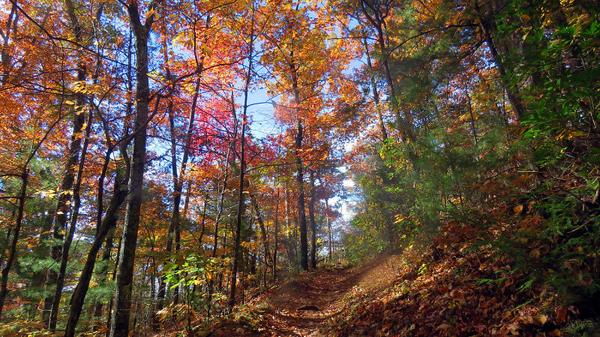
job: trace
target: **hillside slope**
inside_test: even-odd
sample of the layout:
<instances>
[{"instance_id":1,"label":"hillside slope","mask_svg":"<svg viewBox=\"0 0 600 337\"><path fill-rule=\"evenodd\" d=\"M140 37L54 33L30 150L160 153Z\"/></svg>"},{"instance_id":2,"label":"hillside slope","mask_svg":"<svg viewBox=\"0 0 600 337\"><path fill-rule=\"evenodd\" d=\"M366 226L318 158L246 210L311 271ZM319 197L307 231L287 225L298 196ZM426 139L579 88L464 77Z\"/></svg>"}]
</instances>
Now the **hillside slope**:
<instances>
[{"instance_id":1,"label":"hillside slope","mask_svg":"<svg viewBox=\"0 0 600 337\"><path fill-rule=\"evenodd\" d=\"M470 232L459 228L449 228L434 242L433 248L425 251L410 247L400 253L383 255L355 268L332 268L304 274L261 295L233 314L234 319L218 323L206 336L597 336L597 324L590 320L573 320L581 316L580 307L562 305L557 295L548 289L531 285L518 274L511 274L508 258L497 258L490 247L476 246L469 242Z\"/></svg>"}]
</instances>

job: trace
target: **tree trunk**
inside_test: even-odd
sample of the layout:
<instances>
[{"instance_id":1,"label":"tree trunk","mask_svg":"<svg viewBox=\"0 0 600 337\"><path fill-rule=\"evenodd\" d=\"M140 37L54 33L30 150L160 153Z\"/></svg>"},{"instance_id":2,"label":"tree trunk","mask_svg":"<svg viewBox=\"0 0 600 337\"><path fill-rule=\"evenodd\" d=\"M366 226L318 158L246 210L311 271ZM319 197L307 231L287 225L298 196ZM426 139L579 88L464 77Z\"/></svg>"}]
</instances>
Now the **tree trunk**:
<instances>
[{"instance_id":1,"label":"tree trunk","mask_svg":"<svg viewBox=\"0 0 600 337\"><path fill-rule=\"evenodd\" d=\"M73 191L73 198L74 202L72 210L71 218L68 232L63 244L61 256L61 261L57 278L56 285L49 321L49 331L55 331L58 317L58 312L62 295L62 290L65 281L70 247L72 243L76 228L81 202L80 190L84 172L90 133L93 119L93 114L90 110L86 129L79 163L77 177Z\"/></svg>"},{"instance_id":2,"label":"tree trunk","mask_svg":"<svg viewBox=\"0 0 600 337\"><path fill-rule=\"evenodd\" d=\"M295 148L296 166L297 173L296 178L298 193L297 208L300 233L301 267L304 271L308 270L308 253L307 230L307 226L305 210L304 178L303 177L303 165L300 153L302 149L303 131L303 127L300 118L298 118L297 125Z\"/></svg>"},{"instance_id":3,"label":"tree trunk","mask_svg":"<svg viewBox=\"0 0 600 337\"><path fill-rule=\"evenodd\" d=\"M277 278L277 256L279 241L279 206L280 202L279 197L279 189L277 189L277 193L274 220L274 247L273 252L272 273L273 280L274 282Z\"/></svg>"},{"instance_id":4,"label":"tree trunk","mask_svg":"<svg viewBox=\"0 0 600 337\"><path fill-rule=\"evenodd\" d=\"M303 270L308 271L308 253L307 230L307 226L305 210L305 196L304 187L303 164L302 157L301 157L303 137L303 125L300 108L301 99L298 85L297 70L296 66L293 60L293 51L290 56L291 60L290 65L290 73L292 80L292 89L294 96L296 107L296 123L295 148L296 182L298 193L297 207L300 236L300 265Z\"/></svg>"},{"instance_id":5,"label":"tree trunk","mask_svg":"<svg viewBox=\"0 0 600 337\"><path fill-rule=\"evenodd\" d=\"M290 199L290 192L286 180L285 187L285 198L284 202L285 218L285 223L288 234L286 240L286 249L289 263L292 264L297 265L299 260L298 257L296 242L297 244L297 231L296 233L297 224L294 229L295 230L290 230L291 228Z\"/></svg>"},{"instance_id":6,"label":"tree trunk","mask_svg":"<svg viewBox=\"0 0 600 337\"><path fill-rule=\"evenodd\" d=\"M71 194L73 187L75 174L74 169L78 162L80 153L82 137L80 135L83 130L85 116L83 112L78 110L84 106L85 102L85 95L80 92L75 94L76 98L76 104L73 113L73 131L70 142L68 158L65 167L65 173L60 188L60 193L53 223L53 238L57 241L62 241L63 237L62 232L66 230L67 217L69 212L71 200ZM66 11L69 17L71 29L76 41L81 44L83 30L77 18L73 4L71 0L65 0ZM42 316L44 323L50 325L50 316L53 304L53 297L49 296L45 298ZM61 245L54 244L51 249L51 256L59 266L61 263L61 257L62 249ZM85 63L80 60L77 67L77 80L82 82L86 80L86 68ZM47 277L47 286L57 283L59 275L53 271L49 271Z\"/></svg>"},{"instance_id":7,"label":"tree trunk","mask_svg":"<svg viewBox=\"0 0 600 337\"><path fill-rule=\"evenodd\" d=\"M271 256L268 243L268 237L263 217L260 211L260 208L254 194L250 192L250 197L255 213L256 219L258 223L261 234L261 240L263 244L264 264L265 275L271 261ZM263 277L264 284L266 287L266 277L267 276Z\"/></svg>"},{"instance_id":8,"label":"tree trunk","mask_svg":"<svg viewBox=\"0 0 600 337\"><path fill-rule=\"evenodd\" d=\"M127 9L136 40L136 108L134 144L129 181L129 193L127 203L126 219L122 236L114 302L115 307L111 321L110 337L127 337L129 333L129 323L132 294L134 265L142 200L147 134L147 126L149 110L148 48L148 37L154 17L153 13L146 18L146 23L142 25L137 2L128 2ZM155 7L151 6L150 11L154 11Z\"/></svg>"},{"instance_id":9,"label":"tree trunk","mask_svg":"<svg viewBox=\"0 0 600 337\"><path fill-rule=\"evenodd\" d=\"M242 219L244 210L244 191L246 164L245 159L245 136L247 120L248 100L250 84L253 70L254 44L255 36L254 32L255 16L254 8L252 8L252 12L250 32L248 44L249 49L248 54L248 71L245 78L244 97L242 116L240 142L240 166L238 199L237 212L235 231L234 254L231 277L230 291L228 303L229 308L232 309L235 304L236 298L236 288L238 267L240 256L241 232ZM231 104L234 104L233 99Z\"/></svg>"},{"instance_id":10,"label":"tree trunk","mask_svg":"<svg viewBox=\"0 0 600 337\"><path fill-rule=\"evenodd\" d=\"M328 248L329 262L333 261L332 260L333 252L333 236L331 223L329 217L329 207L328 200L326 197L325 202L325 207L326 205L325 214L325 219L328 230Z\"/></svg>"},{"instance_id":11,"label":"tree trunk","mask_svg":"<svg viewBox=\"0 0 600 337\"><path fill-rule=\"evenodd\" d=\"M238 267L240 258L241 230L243 215L245 209L244 200L244 186L246 165L245 162L245 124L246 120L244 115L242 119L241 134L240 157L240 168L238 190L238 200L236 222L234 236L235 234L234 247L234 253L232 267L228 305L230 309L235 305Z\"/></svg>"},{"instance_id":12,"label":"tree trunk","mask_svg":"<svg viewBox=\"0 0 600 337\"><path fill-rule=\"evenodd\" d=\"M470 125L475 145L479 144L478 143L478 137L477 132L474 115L473 111L471 98L467 90L466 94L468 106L467 106L470 116Z\"/></svg>"},{"instance_id":13,"label":"tree trunk","mask_svg":"<svg viewBox=\"0 0 600 337\"><path fill-rule=\"evenodd\" d=\"M309 219L311 227L311 267L314 271L317 266L317 257L316 259L317 251L317 226L315 218L315 207L316 199L315 182L314 173L312 170L309 172L310 188L310 198L308 207L309 213Z\"/></svg>"},{"instance_id":14,"label":"tree trunk","mask_svg":"<svg viewBox=\"0 0 600 337\"><path fill-rule=\"evenodd\" d=\"M373 93L373 98L378 118L379 126L382 138L383 141L388 138L388 134L385 125L381 109L380 100L379 90L377 84L375 76L375 71L373 68L369 48L367 41L366 34L362 40L365 51L368 69L370 73L370 80L371 86Z\"/></svg>"},{"instance_id":15,"label":"tree trunk","mask_svg":"<svg viewBox=\"0 0 600 337\"><path fill-rule=\"evenodd\" d=\"M514 110L518 120L522 119L524 115L525 109L516 88L513 88L508 82L506 69L492 36L491 27L491 23L480 14L479 22L483 37L490 51L491 55L500 75L500 79L503 85L510 103Z\"/></svg>"},{"instance_id":16,"label":"tree trunk","mask_svg":"<svg viewBox=\"0 0 600 337\"><path fill-rule=\"evenodd\" d=\"M377 34L376 39L381 57L381 62L383 65L383 70L389 89L389 97L391 104L392 111L394 111L396 116L397 129L403 133L403 138L413 141L415 140L413 118L410 111L406 111L403 118L401 114L398 100L397 100L395 84L389 63L389 55L386 41L385 22L385 17L376 1L374 5L372 5L366 0L360 0L360 4L364 15L374 28ZM369 8L372 12L372 14L369 13Z\"/></svg>"},{"instance_id":17,"label":"tree trunk","mask_svg":"<svg viewBox=\"0 0 600 337\"><path fill-rule=\"evenodd\" d=\"M225 159L225 170L223 176L223 184L219 194L217 209L217 213L215 218L214 231L214 238L211 256L214 259L217 255L219 226L223 211L224 198L227 185L228 176L229 168L229 158L231 150L231 146L229 146L227 152ZM211 277L208 287L207 306L207 315L210 320L211 315L212 303L212 297L214 290L214 277Z\"/></svg>"},{"instance_id":18,"label":"tree trunk","mask_svg":"<svg viewBox=\"0 0 600 337\"><path fill-rule=\"evenodd\" d=\"M0 86L4 86L8 82L11 68L12 55L9 54L9 50L11 39L11 33L16 34L18 19L18 10L17 1L14 1L11 7L10 13L8 16L6 26L6 30L3 35L2 48L0 52L2 63L2 73L0 76Z\"/></svg>"},{"instance_id":19,"label":"tree trunk","mask_svg":"<svg viewBox=\"0 0 600 337\"><path fill-rule=\"evenodd\" d=\"M103 286L106 286L109 278L109 266L111 254L112 250L114 246L114 238L117 218L115 216L115 223L112 228L108 230L105 240L104 248L101 259L102 263L102 268L98 271L99 277L98 283ZM98 302L100 303L96 303L94 310L94 315L97 320L101 320L103 315L103 310L104 306L102 302ZM125 181L121 188L127 189L127 181ZM125 202L126 192L121 203ZM71 299L71 306L75 302ZM99 326L95 327L99 329Z\"/></svg>"},{"instance_id":20,"label":"tree trunk","mask_svg":"<svg viewBox=\"0 0 600 337\"><path fill-rule=\"evenodd\" d=\"M77 285L70 300L70 309L65 332L65 337L70 337L75 336L75 330L78 322L93 273L97 254L106 238L116 225L120 208L127 196L127 185L128 171L122 173L118 173L114 183L113 194L108 208L103 218L93 242L87 255L86 260ZM110 250L112 246L112 235L105 241L107 242L103 256L103 259L107 264L110 259ZM99 304L95 308L95 314L101 314L103 305ZM104 270L100 273L102 277L106 278L106 272L109 266L106 266Z\"/></svg>"},{"instance_id":21,"label":"tree trunk","mask_svg":"<svg viewBox=\"0 0 600 337\"><path fill-rule=\"evenodd\" d=\"M16 256L16 250L24 214L25 205L29 172L26 167L21 174L21 189L20 189L17 213L15 221L15 225L13 231L13 237L9 249L8 256L1 274L0 295L0 319L1 317L3 308L7 293L8 293L8 279L9 273Z\"/></svg>"},{"instance_id":22,"label":"tree trunk","mask_svg":"<svg viewBox=\"0 0 600 337\"><path fill-rule=\"evenodd\" d=\"M73 189L74 179L74 167L78 164L81 146L81 134L85 119L85 114L75 111L73 112L73 131L70 142L68 158L65 167L65 172L61 183L57 206L53 220L53 231L52 238L57 242L64 240L62 233L66 228L66 224L70 207L71 199L71 193ZM49 318L53 300L52 295L45 298L42 318L45 324L49 324ZM53 260L60 266L62 247L61 245L53 244L50 254ZM47 286L55 284L57 279L58 275L55 271L50 270L46 278L46 282ZM81 94L77 94L77 107L83 107L84 99ZM85 71L79 68L77 78L81 81L85 81Z\"/></svg>"}]
</instances>

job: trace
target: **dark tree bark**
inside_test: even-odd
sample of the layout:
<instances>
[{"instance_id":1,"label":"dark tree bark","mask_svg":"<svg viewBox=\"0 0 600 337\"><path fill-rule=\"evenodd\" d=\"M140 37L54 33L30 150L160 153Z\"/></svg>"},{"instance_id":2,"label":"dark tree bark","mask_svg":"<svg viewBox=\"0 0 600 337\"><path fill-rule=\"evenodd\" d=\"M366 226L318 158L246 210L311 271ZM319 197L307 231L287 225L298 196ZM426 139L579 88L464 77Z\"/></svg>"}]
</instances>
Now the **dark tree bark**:
<instances>
[{"instance_id":1,"label":"dark tree bark","mask_svg":"<svg viewBox=\"0 0 600 337\"><path fill-rule=\"evenodd\" d=\"M81 152L81 156L79 163L76 182L73 188L73 208L70 221L69 229L66 237L63 243L59 272L57 276L56 285L49 321L49 331L55 331L58 317L58 312L62 295L62 292L66 276L66 272L70 247L72 243L76 229L81 203L81 198L80 193L81 185L85 168L85 163L93 118L93 113L90 111L84 138L83 146Z\"/></svg>"},{"instance_id":2,"label":"dark tree bark","mask_svg":"<svg viewBox=\"0 0 600 337\"><path fill-rule=\"evenodd\" d=\"M234 243L234 251L232 267L228 305L230 309L235 305L236 299L237 275L241 256L240 252L241 238L241 231L243 216L245 210L244 193L245 172L246 168L245 157L245 116L243 116L241 130L240 161L240 168L238 190L238 201L235 230L234 234L235 238Z\"/></svg>"},{"instance_id":3,"label":"dark tree bark","mask_svg":"<svg viewBox=\"0 0 600 337\"><path fill-rule=\"evenodd\" d=\"M290 54L290 73L292 81L292 89L296 106L296 124L295 147L294 151L296 170L296 182L298 193L297 207L299 228L300 232L300 265L303 270L308 271L308 252L307 229L307 225L305 209L305 196L304 185L303 162L301 155L303 139L303 121L301 117L300 105L301 101L297 73L297 67L294 61L294 54L292 50Z\"/></svg>"},{"instance_id":4,"label":"dark tree bark","mask_svg":"<svg viewBox=\"0 0 600 337\"><path fill-rule=\"evenodd\" d=\"M277 278L277 257L279 242L279 208L280 204L279 195L279 189L277 189L276 204L275 208L274 221L274 245L273 252L272 271L272 275L274 282Z\"/></svg>"},{"instance_id":5,"label":"dark tree bark","mask_svg":"<svg viewBox=\"0 0 600 337\"><path fill-rule=\"evenodd\" d=\"M325 217L326 225L328 229L328 255L330 263L332 261L333 251L333 236L331 223L329 219L329 207L328 200L329 199L325 198Z\"/></svg>"},{"instance_id":6,"label":"dark tree bark","mask_svg":"<svg viewBox=\"0 0 600 337\"><path fill-rule=\"evenodd\" d=\"M519 120L523 119L525 109L520 96L516 88L510 85L507 78L506 68L496 46L493 36L492 31L494 27L493 18L488 18L481 10L477 1L475 3L477 13L479 16L479 25L485 41L489 49L500 76L500 79L503 85L510 103Z\"/></svg>"},{"instance_id":7,"label":"dark tree bark","mask_svg":"<svg viewBox=\"0 0 600 337\"><path fill-rule=\"evenodd\" d=\"M60 188L61 193L58 198L56 211L53 220L53 231L52 236L55 241L59 242L63 240L62 232L66 229L66 225L69 213L75 174L74 167L78 164L81 147L81 134L85 119L84 113L73 112L73 131L70 142L68 158L65 167L65 171ZM47 296L44 302L44 310L42 316L44 323L48 324L53 298L52 296ZM62 245L54 244L51 249L51 256L59 265L61 260ZM47 286L55 285L58 275L55 271L49 270L46 280ZM85 71L79 68L77 76L78 80L85 80ZM77 106L82 106L83 103L78 96L77 102Z\"/></svg>"},{"instance_id":8,"label":"dark tree bark","mask_svg":"<svg viewBox=\"0 0 600 337\"><path fill-rule=\"evenodd\" d=\"M307 230L307 224L305 210L304 176L303 175L303 162L300 153L302 149L303 131L303 126L300 118L298 117L295 141L295 147L296 177L296 181L298 192L297 208L300 233L300 258L301 268L306 271L308 268L308 253Z\"/></svg>"},{"instance_id":9,"label":"dark tree bark","mask_svg":"<svg viewBox=\"0 0 600 337\"><path fill-rule=\"evenodd\" d=\"M263 217L261 213L260 208L258 202L254 193L250 192L250 197L252 205L253 206L256 219L259 226L261 236L261 240L263 244L264 263L264 267L263 282L266 288L266 277L267 271L271 262L271 256L269 247L268 242L268 237Z\"/></svg>"},{"instance_id":10,"label":"dark tree bark","mask_svg":"<svg viewBox=\"0 0 600 337\"><path fill-rule=\"evenodd\" d=\"M403 138L414 141L415 139L413 118L410 111L405 111L403 118L402 116L397 98L397 94L394 80L389 62L388 42L386 38L386 18L388 17L393 1L388 0L371 2L366 0L360 0L361 9L366 18L375 30L376 34L376 39L381 57L381 62L383 66L383 71L388 85L391 108L394 112L396 116L397 129L403 133Z\"/></svg>"},{"instance_id":11,"label":"dark tree bark","mask_svg":"<svg viewBox=\"0 0 600 337\"><path fill-rule=\"evenodd\" d=\"M18 205L14 228L13 231L13 237L11 241L7 259L1 273L0 298L0 318L1 318L3 306L8 292L8 279L10 270L16 257L16 250L24 214L25 203L27 196L27 187L29 175L28 169L26 167L21 174L21 186L18 198Z\"/></svg>"},{"instance_id":12,"label":"dark tree bark","mask_svg":"<svg viewBox=\"0 0 600 337\"><path fill-rule=\"evenodd\" d=\"M370 73L370 80L371 86L373 93L373 98L378 118L379 127L381 132L382 140L388 139L388 134L383 117L380 102L380 97L376 79L375 75L375 71L372 64L370 52L367 40L366 33L362 41L365 51L368 69Z\"/></svg>"},{"instance_id":13,"label":"dark tree bark","mask_svg":"<svg viewBox=\"0 0 600 337\"><path fill-rule=\"evenodd\" d=\"M222 216L223 212L224 201L227 184L230 162L231 144L228 148L225 158L225 168L223 176L222 186L220 189L219 193L217 209L217 213L215 217L214 230L213 245L211 255L212 258L216 258L217 254L218 244L218 237L220 221ZM212 298L214 291L214 276L209 282L208 289L207 302L207 315L210 319L211 315L212 303ZM219 186L217 186L217 190L219 190Z\"/></svg>"},{"instance_id":14,"label":"dark tree bark","mask_svg":"<svg viewBox=\"0 0 600 337\"><path fill-rule=\"evenodd\" d=\"M297 230L289 231L287 237L285 238L286 250L290 264L297 264L299 260L299 256L297 246ZM290 191L288 187L287 180L284 187L285 191L284 207L285 215L285 220L286 228L291 228L292 218L291 220L290 199ZM295 221L295 228L297 228L297 223L296 218L292 220Z\"/></svg>"},{"instance_id":15,"label":"dark tree bark","mask_svg":"<svg viewBox=\"0 0 600 337\"><path fill-rule=\"evenodd\" d=\"M101 257L102 265L98 272L99 276L99 284L106 285L109 278L109 266L111 254L114 244L114 239L116 223L118 219L115 216L115 223L112 229L109 229L105 237L104 249ZM97 302L94 308L94 315L97 320L101 320L103 312L104 304L101 302ZM125 192L121 205L125 201L127 190L127 177L123 183L121 187ZM70 304L73 305L73 299ZM101 326L96 326L97 329Z\"/></svg>"},{"instance_id":16,"label":"dark tree bark","mask_svg":"<svg viewBox=\"0 0 600 337\"><path fill-rule=\"evenodd\" d=\"M68 157L65 167L65 171L60 188L61 192L58 199L57 206L53 222L53 237L57 243L63 240L62 232L65 231L69 213L75 176L75 168L79 160L82 140L81 133L82 133L85 120L85 115L77 109L82 109L85 103L85 97L83 93L75 93L76 104L73 113L73 130L70 142ZM72 1L65 0L66 11L69 18L71 29L75 37L76 42L81 44L83 30L75 14L75 10ZM45 298L42 317L45 324L51 325L50 318L54 298L51 295ZM59 266L61 261L62 245L54 244L51 249L51 256ZM77 66L77 81L86 81L86 67L84 62L79 62ZM55 271L49 270L46 280L47 287L51 285L56 285L59 275Z\"/></svg>"},{"instance_id":17,"label":"dark tree bark","mask_svg":"<svg viewBox=\"0 0 600 337\"><path fill-rule=\"evenodd\" d=\"M103 243L109 234L116 226L120 209L127 196L127 184L128 174L127 170L119 170L115 179L112 197L108 208L103 218L93 242L87 255L85 264L82 271L77 285L70 300L70 309L65 332L65 337L70 337L75 336L75 329L78 322L93 273L97 255ZM107 263L110 258L110 250L112 246L112 236L107 240L106 249L102 259ZM95 307L95 313L101 312L102 305ZM105 273L101 272L102 277L106 277Z\"/></svg>"},{"instance_id":18,"label":"dark tree bark","mask_svg":"<svg viewBox=\"0 0 600 337\"><path fill-rule=\"evenodd\" d=\"M116 291L114 301L114 309L111 320L110 337L127 337L129 333L129 322L131 307L133 280L133 273L142 200L147 134L147 126L149 111L149 99L150 101L148 70L148 40L154 18L154 13L147 16L146 22L142 24L137 2L128 2L127 9L136 42L136 99L134 133L134 145L130 171L126 216L121 243L116 281ZM152 2L148 10L153 12L157 3Z\"/></svg>"},{"instance_id":19,"label":"dark tree bark","mask_svg":"<svg viewBox=\"0 0 600 337\"><path fill-rule=\"evenodd\" d=\"M316 259L317 251L317 226L315 218L315 206L317 195L316 197L315 182L314 173L312 170L309 172L310 190L310 198L308 208L309 214L309 218L311 229L311 252L310 256L311 260L311 268L314 270L317 266L317 257Z\"/></svg>"},{"instance_id":20,"label":"dark tree bark","mask_svg":"<svg viewBox=\"0 0 600 337\"><path fill-rule=\"evenodd\" d=\"M0 86L2 86L9 82L9 79L11 68L12 55L10 55L9 50L12 35L16 34L18 22L18 18L17 1L14 1L7 19L6 26L4 31L0 29L0 38L2 38L2 49L0 50L0 54L2 62L2 74L0 74Z\"/></svg>"},{"instance_id":21,"label":"dark tree bark","mask_svg":"<svg viewBox=\"0 0 600 337\"><path fill-rule=\"evenodd\" d=\"M475 145L479 144L478 143L478 137L477 132L474 115L473 111L471 98L467 90L466 94L467 100L467 108L469 112L470 116L470 125Z\"/></svg>"},{"instance_id":22,"label":"dark tree bark","mask_svg":"<svg viewBox=\"0 0 600 337\"><path fill-rule=\"evenodd\" d=\"M239 157L240 163L240 168L238 192L238 200L236 222L235 228L234 255L232 266L230 289L228 304L230 310L235 305L236 299L237 276L240 257L241 231L243 215L245 210L244 191L246 165L245 156L245 136L247 120L248 100L251 78L252 80L255 34L254 28L255 20L254 7L252 10L251 25L248 44L249 49L248 54L248 71L245 78L244 99L242 114L240 141L240 153ZM234 104L233 99L231 104Z\"/></svg>"}]
</instances>

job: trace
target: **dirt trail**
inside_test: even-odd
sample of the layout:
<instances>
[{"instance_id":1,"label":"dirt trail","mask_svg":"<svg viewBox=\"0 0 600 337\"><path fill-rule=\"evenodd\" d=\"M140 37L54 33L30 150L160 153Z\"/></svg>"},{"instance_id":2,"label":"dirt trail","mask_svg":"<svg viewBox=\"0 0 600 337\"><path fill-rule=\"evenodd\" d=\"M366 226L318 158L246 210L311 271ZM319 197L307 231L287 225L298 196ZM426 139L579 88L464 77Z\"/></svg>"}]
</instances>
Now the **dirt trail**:
<instances>
[{"instance_id":1,"label":"dirt trail","mask_svg":"<svg viewBox=\"0 0 600 337\"><path fill-rule=\"evenodd\" d=\"M343 310L342 297L349 292L356 283L358 278L356 274L344 269L337 270L319 271L289 282L267 295L268 308L265 314L268 332L272 335L281 336L318 336L318 330L325 324L327 320L334 317Z\"/></svg>"},{"instance_id":2,"label":"dirt trail","mask_svg":"<svg viewBox=\"0 0 600 337\"><path fill-rule=\"evenodd\" d=\"M388 287L398 279L402 257L398 255L385 255L354 268L343 268L323 269L313 272L304 273L262 294L248 303L246 309L260 317L259 322L252 322L251 326L232 321L225 321L221 323L205 336L216 337L256 336L287 337L309 337L332 336L331 329L347 312L347 306L358 298L364 299L370 296L377 296L383 288Z\"/></svg>"},{"instance_id":3,"label":"dirt trail","mask_svg":"<svg viewBox=\"0 0 600 337\"><path fill-rule=\"evenodd\" d=\"M330 324L336 317L342 313L347 302L343 298L352 296L353 292L359 289L365 290L369 287L371 292L376 288L384 287L394 280L394 265L396 256L391 255L379 258L357 268L321 270L303 275L292 281L288 282L264 295L264 302L268 305L264 315L266 331L262 332L261 336L267 335L274 336L322 336L319 330Z\"/></svg>"}]
</instances>

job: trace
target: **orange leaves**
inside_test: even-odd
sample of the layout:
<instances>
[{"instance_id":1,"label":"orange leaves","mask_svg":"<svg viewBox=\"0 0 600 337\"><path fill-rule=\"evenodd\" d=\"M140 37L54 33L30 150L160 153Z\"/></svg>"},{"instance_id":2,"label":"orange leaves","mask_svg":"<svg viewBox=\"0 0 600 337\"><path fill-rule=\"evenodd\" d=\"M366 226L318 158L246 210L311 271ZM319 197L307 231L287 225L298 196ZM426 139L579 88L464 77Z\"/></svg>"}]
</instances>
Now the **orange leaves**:
<instances>
[{"instance_id":1,"label":"orange leaves","mask_svg":"<svg viewBox=\"0 0 600 337\"><path fill-rule=\"evenodd\" d=\"M544 221L544 219L538 214L529 214L521 220L519 222L519 227L522 229L527 229L531 230L539 228L539 227ZM522 209L522 205L520 205L521 207Z\"/></svg>"},{"instance_id":2,"label":"orange leaves","mask_svg":"<svg viewBox=\"0 0 600 337\"><path fill-rule=\"evenodd\" d=\"M519 215L523 212L524 206L520 204L518 205L514 207L513 206L513 211L515 215Z\"/></svg>"}]
</instances>

